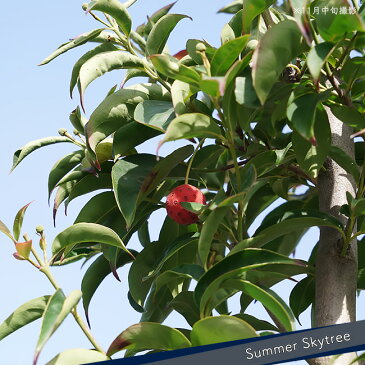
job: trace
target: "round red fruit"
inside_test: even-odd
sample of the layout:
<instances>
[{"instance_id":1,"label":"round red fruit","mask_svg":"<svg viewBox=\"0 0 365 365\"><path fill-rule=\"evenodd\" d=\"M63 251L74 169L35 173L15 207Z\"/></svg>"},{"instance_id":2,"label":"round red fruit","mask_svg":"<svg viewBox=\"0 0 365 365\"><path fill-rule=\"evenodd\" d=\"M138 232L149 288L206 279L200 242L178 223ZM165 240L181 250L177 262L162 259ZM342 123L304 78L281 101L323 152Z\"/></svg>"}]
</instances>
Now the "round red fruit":
<instances>
[{"instance_id":1,"label":"round red fruit","mask_svg":"<svg viewBox=\"0 0 365 365\"><path fill-rule=\"evenodd\" d=\"M182 202L194 202L202 204L206 204L206 200L204 194L197 188L193 186L188 184L184 184L177 187L172 190L167 197L166 204L166 208L168 216L178 223L183 225L187 225L195 223L199 220L198 215L191 212L183 208L180 204Z\"/></svg>"}]
</instances>

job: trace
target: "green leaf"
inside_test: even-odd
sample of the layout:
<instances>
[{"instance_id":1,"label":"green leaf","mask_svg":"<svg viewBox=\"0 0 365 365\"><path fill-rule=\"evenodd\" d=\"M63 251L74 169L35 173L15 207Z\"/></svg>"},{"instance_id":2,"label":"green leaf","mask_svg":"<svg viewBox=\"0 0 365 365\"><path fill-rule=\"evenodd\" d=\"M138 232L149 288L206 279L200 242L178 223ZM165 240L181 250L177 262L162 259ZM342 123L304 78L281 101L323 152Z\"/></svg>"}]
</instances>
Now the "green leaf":
<instances>
[{"instance_id":1,"label":"green leaf","mask_svg":"<svg viewBox=\"0 0 365 365\"><path fill-rule=\"evenodd\" d=\"M172 85L171 90L172 100L176 116L183 114L187 112L187 108L186 104L191 96L192 96L194 92L189 84L185 82L179 80L175 80Z\"/></svg>"},{"instance_id":2,"label":"green leaf","mask_svg":"<svg viewBox=\"0 0 365 365\"><path fill-rule=\"evenodd\" d=\"M329 57L336 47L333 43L327 42L322 43L318 44L313 47L308 54L307 58L307 62L308 68L314 80L317 82L320 76L322 68L327 61Z\"/></svg>"},{"instance_id":3,"label":"green leaf","mask_svg":"<svg viewBox=\"0 0 365 365\"><path fill-rule=\"evenodd\" d=\"M91 115L88 123L86 124L85 129L88 141L88 146L94 154L96 146L103 140L121 127L132 120L131 112L137 104L148 98L147 94L138 90L122 89L110 95L101 102L101 103L94 111Z\"/></svg>"},{"instance_id":4,"label":"green leaf","mask_svg":"<svg viewBox=\"0 0 365 365\"><path fill-rule=\"evenodd\" d=\"M86 61L81 67L79 72L78 83L78 87L80 95L81 105L83 105L83 96L86 89L89 84L96 79L104 74L113 70L122 69L135 69L144 70L144 63L142 59L138 57L128 53L124 51L108 51L110 52L105 52L94 55L94 56Z\"/></svg>"},{"instance_id":5,"label":"green leaf","mask_svg":"<svg viewBox=\"0 0 365 365\"><path fill-rule=\"evenodd\" d=\"M279 329L270 323L264 320L261 320L251 315L243 313L240 313L233 316L243 320L249 324L257 331L269 330L270 331L280 332Z\"/></svg>"},{"instance_id":6,"label":"green leaf","mask_svg":"<svg viewBox=\"0 0 365 365\"><path fill-rule=\"evenodd\" d=\"M166 14L158 20L156 24L154 24L150 33L148 36L147 41L146 47L148 55L158 54L162 53L167 42L169 36L180 20L187 18L192 19L186 15L176 14Z\"/></svg>"},{"instance_id":7,"label":"green leaf","mask_svg":"<svg viewBox=\"0 0 365 365\"><path fill-rule=\"evenodd\" d=\"M134 112L134 118L136 122L140 123L157 130L162 133L165 133L166 130L171 121L175 118L174 108L171 102L165 101L151 100L147 100L138 104Z\"/></svg>"},{"instance_id":8,"label":"green leaf","mask_svg":"<svg viewBox=\"0 0 365 365\"><path fill-rule=\"evenodd\" d=\"M283 266L288 266L300 269L296 274L302 272L304 273L308 271L308 267L300 261L291 259L286 256L268 250L262 249L249 248L229 255L216 264L205 273L200 279L195 289L195 298L200 308L200 312L207 316L217 303L213 302L212 298L216 295L218 290L222 287L222 283L229 279L236 279L242 277L242 274L254 269L257 270L266 267L270 268L270 271L274 271L277 264L279 273Z\"/></svg>"},{"instance_id":9,"label":"green leaf","mask_svg":"<svg viewBox=\"0 0 365 365\"><path fill-rule=\"evenodd\" d=\"M72 291L67 298L60 288L50 298L44 311L42 319L42 325L40 335L36 347L34 358L34 364L36 364L40 353L42 349L46 343L61 324L66 317L77 304L81 298L82 292L78 290Z\"/></svg>"},{"instance_id":10,"label":"green leaf","mask_svg":"<svg viewBox=\"0 0 365 365\"><path fill-rule=\"evenodd\" d=\"M313 178L317 178L330 150L331 142L331 132L327 114L325 111L318 110L316 114L316 119L314 127L314 136L316 141L316 145L311 144L298 133L294 132L292 136L293 146L299 166L310 176Z\"/></svg>"},{"instance_id":11,"label":"green leaf","mask_svg":"<svg viewBox=\"0 0 365 365\"><path fill-rule=\"evenodd\" d=\"M97 224L93 223L77 223L67 228L56 236L54 240L52 245L52 249L53 259L63 251L68 249L80 243L86 242L94 242L101 243L119 248L130 254L133 259L135 257L127 250L119 236L111 229L107 227Z\"/></svg>"},{"instance_id":12,"label":"green leaf","mask_svg":"<svg viewBox=\"0 0 365 365\"><path fill-rule=\"evenodd\" d=\"M22 226L25 213L27 209L32 202L30 202L24 206L18 211L14 220L13 227L13 234L16 241L20 240L19 239Z\"/></svg>"},{"instance_id":13,"label":"green leaf","mask_svg":"<svg viewBox=\"0 0 365 365\"><path fill-rule=\"evenodd\" d=\"M50 55L43 60L39 65L39 66L44 65L48 63L60 55L74 48L82 45L88 42L93 40L95 38L100 35L103 29L97 29L82 34L74 39L68 42L63 44L56 50Z\"/></svg>"},{"instance_id":14,"label":"green leaf","mask_svg":"<svg viewBox=\"0 0 365 365\"><path fill-rule=\"evenodd\" d=\"M253 83L251 75L244 77L236 77L235 82L235 87L234 91L236 100L238 104L243 105L250 108L256 108L260 106L260 103L258 99L257 95L253 86Z\"/></svg>"},{"instance_id":15,"label":"green leaf","mask_svg":"<svg viewBox=\"0 0 365 365\"><path fill-rule=\"evenodd\" d=\"M4 339L7 336L28 324L42 317L43 313L45 309L50 296L43 296L38 298L30 300L19 307L6 319L0 325L0 340Z\"/></svg>"},{"instance_id":16,"label":"green leaf","mask_svg":"<svg viewBox=\"0 0 365 365\"><path fill-rule=\"evenodd\" d=\"M150 33L153 27L159 19L160 19L169 12L176 2L174 2L163 7L155 12L150 16L148 17L148 21L145 26L144 28L144 32L147 36Z\"/></svg>"},{"instance_id":17,"label":"green leaf","mask_svg":"<svg viewBox=\"0 0 365 365\"><path fill-rule=\"evenodd\" d=\"M243 29L244 33L249 33L252 21L260 14L263 12L273 4L276 2L273 0L246 0L244 1L243 2L243 13L242 11L243 19L242 21L243 25Z\"/></svg>"},{"instance_id":18,"label":"green leaf","mask_svg":"<svg viewBox=\"0 0 365 365\"><path fill-rule=\"evenodd\" d=\"M112 179L115 196L118 206L126 221L128 227L130 227L134 219L136 213L139 194L147 175L149 174L156 163L156 159L155 155L143 154L129 156L116 162L112 169Z\"/></svg>"},{"instance_id":19,"label":"green leaf","mask_svg":"<svg viewBox=\"0 0 365 365\"><path fill-rule=\"evenodd\" d=\"M263 105L273 86L288 63L300 53L301 47L301 34L294 20L285 20L271 27L265 34L260 41L253 55L253 72L252 74L254 87L261 102Z\"/></svg>"},{"instance_id":20,"label":"green leaf","mask_svg":"<svg viewBox=\"0 0 365 365\"><path fill-rule=\"evenodd\" d=\"M87 122L86 118L81 114L80 108L78 105L77 108L70 113L69 119L74 128L82 135L84 135L85 134L84 127Z\"/></svg>"},{"instance_id":21,"label":"green leaf","mask_svg":"<svg viewBox=\"0 0 365 365\"><path fill-rule=\"evenodd\" d=\"M183 316L191 327L195 322L199 321L200 317L199 309L196 304L194 300L194 293L190 291L181 291L171 302L171 307Z\"/></svg>"},{"instance_id":22,"label":"green leaf","mask_svg":"<svg viewBox=\"0 0 365 365\"><path fill-rule=\"evenodd\" d=\"M98 288L104 279L111 273L111 269L109 261L102 255L101 255L89 266L83 277L81 285L82 297L84 310L89 323L89 307L91 300L95 293ZM122 267L133 260L130 255L125 252L120 252L116 262L116 268ZM132 249L132 254L135 255L138 253Z\"/></svg>"},{"instance_id":23,"label":"green leaf","mask_svg":"<svg viewBox=\"0 0 365 365\"><path fill-rule=\"evenodd\" d=\"M116 158L120 156L124 156L134 148L144 142L154 137L155 137L162 133L156 129L150 127L134 121L131 121L117 130L114 135L113 142L113 153Z\"/></svg>"},{"instance_id":24,"label":"green leaf","mask_svg":"<svg viewBox=\"0 0 365 365\"><path fill-rule=\"evenodd\" d=\"M231 208L231 206L220 206L213 210L209 215L204 224L199 238L198 249L199 256L205 268L207 268L207 261L214 236L218 230L221 222Z\"/></svg>"},{"instance_id":25,"label":"green leaf","mask_svg":"<svg viewBox=\"0 0 365 365\"><path fill-rule=\"evenodd\" d=\"M143 322L129 327L124 331L113 341L106 353L110 356L121 350L126 348L134 351L151 350L159 350L166 351L189 347L192 346L190 342L181 332L176 329L172 328L157 323Z\"/></svg>"},{"instance_id":26,"label":"green leaf","mask_svg":"<svg viewBox=\"0 0 365 365\"><path fill-rule=\"evenodd\" d=\"M26 145L19 149L14 153L13 160L13 165L11 169L12 172L18 164L26 157L34 151L42 147L58 143L65 142L72 142L66 137L57 136L55 137L48 137L29 142Z\"/></svg>"},{"instance_id":27,"label":"green leaf","mask_svg":"<svg viewBox=\"0 0 365 365\"><path fill-rule=\"evenodd\" d=\"M262 288L248 281L244 280L239 280L236 279L232 280L228 280L221 285L225 287L231 287L243 291L243 293L248 295L260 302L261 302L268 312L274 316L280 323L285 330L289 332L295 330L295 321L294 316L291 310L281 298L274 292L268 288Z\"/></svg>"},{"instance_id":28,"label":"green leaf","mask_svg":"<svg viewBox=\"0 0 365 365\"><path fill-rule=\"evenodd\" d=\"M356 163L354 159L348 155L348 154L338 147L332 145L329 152L329 156L337 163L343 168L351 175L355 178L356 181L359 181L360 175L359 167Z\"/></svg>"},{"instance_id":29,"label":"green leaf","mask_svg":"<svg viewBox=\"0 0 365 365\"><path fill-rule=\"evenodd\" d=\"M289 303L294 315L300 324L299 318L300 314L304 312L314 301L315 293L315 285L314 278L308 276L297 283L290 293Z\"/></svg>"},{"instance_id":30,"label":"green leaf","mask_svg":"<svg viewBox=\"0 0 365 365\"><path fill-rule=\"evenodd\" d=\"M192 68L186 66L179 62L176 58L166 54L156 54L150 57L151 61L158 72L168 77L173 79L182 81L191 84L196 87L198 86L201 79L201 75L196 71Z\"/></svg>"},{"instance_id":31,"label":"green leaf","mask_svg":"<svg viewBox=\"0 0 365 365\"><path fill-rule=\"evenodd\" d=\"M77 181L73 180L74 181L69 181L59 186L56 192L53 208L53 214L54 226L57 212L60 205L66 200L73 188Z\"/></svg>"},{"instance_id":32,"label":"green leaf","mask_svg":"<svg viewBox=\"0 0 365 365\"><path fill-rule=\"evenodd\" d=\"M234 62L239 56L244 49L249 39L249 35L245 35L230 41L226 43L219 48L218 48L213 57L211 63L211 70L212 76L224 76Z\"/></svg>"},{"instance_id":33,"label":"green leaf","mask_svg":"<svg viewBox=\"0 0 365 365\"><path fill-rule=\"evenodd\" d=\"M80 164L85 156L85 152L83 150L79 150L71 153L65 156L56 162L52 168L49 174L48 181L48 187L49 199L53 190L64 176L75 167Z\"/></svg>"},{"instance_id":34,"label":"green leaf","mask_svg":"<svg viewBox=\"0 0 365 365\"><path fill-rule=\"evenodd\" d=\"M243 0L234 0L234 1L218 10L218 13L225 13L232 14L236 13L240 10L242 9Z\"/></svg>"},{"instance_id":35,"label":"green leaf","mask_svg":"<svg viewBox=\"0 0 365 365\"><path fill-rule=\"evenodd\" d=\"M336 106L331 108L331 110L335 116L343 122L351 127L353 127L359 129L364 129L365 127L365 120L364 115L357 110L353 107L345 106L346 105L342 105L340 106Z\"/></svg>"},{"instance_id":36,"label":"green leaf","mask_svg":"<svg viewBox=\"0 0 365 365\"><path fill-rule=\"evenodd\" d=\"M0 231L2 232L15 243L16 243L16 241L14 237L12 235L10 231L6 225L0 220Z\"/></svg>"},{"instance_id":37,"label":"green leaf","mask_svg":"<svg viewBox=\"0 0 365 365\"><path fill-rule=\"evenodd\" d=\"M117 51L119 49L112 44L114 43L108 42L104 42L95 48L89 51L82 56L75 64L72 70L72 73L70 83L70 95L72 99L72 96L73 90L77 83L78 77L79 79L80 70L84 64L95 56L101 53L113 51Z\"/></svg>"},{"instance_id":38,"label":"green leaf","mask_svg":"<svg viewBox=\"0 0 365 365\"><path fill-rule=\"evenodd\" d=\"M345 7L347 13L348 13L350 8L349 3L345 0L318 0L311 4L313 5L319 10L313 13L320 34L323 39L330 42L337 42L342 39L343 39L345 34L355 31L365 31L365 27L364 22L359 13L354 9L353 14L342 14L339 13L341 8ZM331 8L338 9L338 15L330 11ZM327 11L324 9L330 9Z\"/></svg>"},{"instance_id":39,"label":"green leaf","mask_svg":"<svg viewBox=\"0 0 365 365\"><path fill-rule=\"evenodd\" d=\"M94 10L100 11L109 15L113 17L118 25L127 36L130 34L132 23L130 16L126 8L120 1L116 0L92 0L88 5L87 12Z\"/></svg>"},{"instance_id":40,"label":"green leaf","mask_svg":"<svg viewBox=\"0 0 365 365\"><path fill-rule=\"evenodd\" d=\"M239 340L248 338L257 337L256 332L253 327L243 320L236 317L225 315L214 317L207 317L195 323L191 332L191 338L192 346L199 346L223 342Z\"/></svg>"},{"instance_id":41,"label":"green leaf","mask_svg":"<svg viewBox=\"0 0 365 365\"><path fill-rule=\"evenodd\" d=\"M110 360L109 357L99 352L94 350L83 349L72 349L66 350L56 356L45 365L76 365Z\"/></svg>"},{"instance_id":42,"label":"green leaf","mask_svg":"<svg viewBox=\"0 0 365 365\"><path fill-rule=\"evenodd\" d=\"M188 114L184 114L175 118L175 119L171 121L166 131L164 138L161 143L162 144L168 141L172 141L182 139L187 139L196 137L205 138L215 138L222 139L221 133L220 129L214 120L210 117L206 115L198 113L190 113Z\"/></svg>"}]
</instances>

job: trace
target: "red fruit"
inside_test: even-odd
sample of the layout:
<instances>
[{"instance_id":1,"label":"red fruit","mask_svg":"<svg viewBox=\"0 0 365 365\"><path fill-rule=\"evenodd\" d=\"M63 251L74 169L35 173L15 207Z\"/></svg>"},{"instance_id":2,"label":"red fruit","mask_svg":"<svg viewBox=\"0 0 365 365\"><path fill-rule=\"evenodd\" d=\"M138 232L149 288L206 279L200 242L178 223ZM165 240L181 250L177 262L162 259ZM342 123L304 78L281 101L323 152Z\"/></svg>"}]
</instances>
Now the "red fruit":
<instances>
[{"instance_id":1,"label":"red fruit","mask_svg":"<svg viewBox=\"0 0 365 365\"><path fill-rule=\"evenodd\" d=\"M168 216L178 223L183 225L187 225L195 223L199 220L198 215L191 212L183 208L180 204L182 202L194 202L202 204L206 204L206 200L204 194L197 188L193 186L188 184L184 184L177 187L171 191L167 197L166 204L166 208Z\"/></svg>"}]
</instances>

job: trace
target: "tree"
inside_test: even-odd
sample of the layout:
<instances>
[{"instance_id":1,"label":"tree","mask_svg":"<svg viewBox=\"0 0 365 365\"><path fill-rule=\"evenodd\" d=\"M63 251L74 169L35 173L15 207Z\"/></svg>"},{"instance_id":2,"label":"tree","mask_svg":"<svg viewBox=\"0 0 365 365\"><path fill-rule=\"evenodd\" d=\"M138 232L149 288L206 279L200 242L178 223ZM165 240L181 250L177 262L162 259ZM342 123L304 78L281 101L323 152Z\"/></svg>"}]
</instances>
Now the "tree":
<instances>
[{"instance_id":1,"label":"tree","mask_svg":"<svg viewBox=\"0 0 365 365\"><path fill-rule=\"evenodd\" d=\"M70 94L77 85L81 104L69 116L75 133L60 128L59 135L31 142L15 153L13 169L28 155L38 148L56 143L73 143L78 149L57 161L49 175L49 195L55 190L54 219L60 206L90 192L97 192L80 211L74 225L59 233L52 243L52 256L48 259L43 227L37 227L44 259L37 253L29 237L19 238L27 205L18 212L12 233L2 222L0 228L16 245L16 257L30 262L49 278L56 290L53 295L32 300L16 310L0 327L0 339L32 321L42 317L42 328L36 351L35 362L44 345L68 314L72 314L96 350L74 350L60 354L51 363L70 357L79 362L104 360L125 348L129 356L145 350L168 350L294 330L295 319L312 304L315 327L355 320L356 290L364 289L363 240L356 239L364 233L364 122L362 97L365 91L363 61L365 28L362 7L339 0L328 2L286 1L279 5L274 1L235 1L220 10L233 15L221 34L221 46L216 48L203 40L189 39L181 52L171 56L165 46L170 34L185 15L171 13L172 3L152 14L146 23L133 30L128 8L136 1L96 0L82 6L102 26L62 45L40 64L46 64L63 53L86 43L97 43L96 47L84 54L76 63L72 71ZM101 281L111 272L118 279L117 268L132 262L129 273L129 300L134 309L142 313L141 322L124 330L104 353L75 309L81 298L87 319L90 302ZM164 199L174 188L186 182L204 191L207 203L182 202L183 208L200 217L196 224L182 225L166 216L157 242L150 241L148 221L152 212L165 207ZM89 84L106 73L116 69L127 69L121 87L114 86L87 120L83 112L85 92ZM53 277L49 267L93 259L83 279L81 289L66 296ZM302 235L312 226L321 226L321 237L308 262L291 257ZM186 145L163 157L136 151L138 146L157 135L161 140L159 147L170 141L184 140ZM287 304L270 288L279 282L301 274L306 276L295 285ZM253 299L262 302L272 319L272 324L244 312ZM184 316L191 329L174 329L161 324L173 310ZM284 202L265 216L259 228L250 236L248 232L258 215L281 197ZM241 312L230 316L229 298L236 294L241 295ZM138 251L127 248L132 234L137 234L143 249ZM357 356L351 353L340 358L341 363L348 363ZM137 85L125 86L136 77L145 79ZM326 365L330 359L322 358L312 362Z\"/></svg>"}]
</instances>

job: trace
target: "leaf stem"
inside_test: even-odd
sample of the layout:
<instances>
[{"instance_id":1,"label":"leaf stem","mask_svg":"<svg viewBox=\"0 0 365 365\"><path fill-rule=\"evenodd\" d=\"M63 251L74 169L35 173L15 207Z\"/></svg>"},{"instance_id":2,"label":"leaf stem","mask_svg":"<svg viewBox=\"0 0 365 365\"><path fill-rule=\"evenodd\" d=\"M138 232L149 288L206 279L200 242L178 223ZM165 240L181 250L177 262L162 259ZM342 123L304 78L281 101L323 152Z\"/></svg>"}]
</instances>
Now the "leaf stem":
<instances>
[{"instance_id":1,"label":"leaf stem","mask_svg":"<svg viewBox=\"0 0 365 365\"><path fill-rule=\"evenodd\" d=\"M196 155L196 154L200 148L201 148L205 141L205 138L203 138L199 143L195 149L188 164L186 173L185 178L185 184L188 184L189 177L192 166L192 164Z\"/></svg>"}]
</instances>

